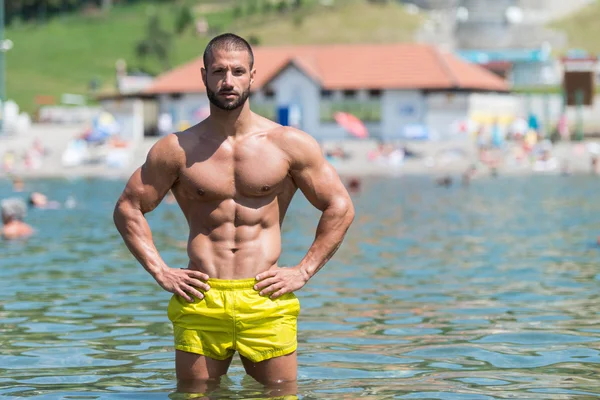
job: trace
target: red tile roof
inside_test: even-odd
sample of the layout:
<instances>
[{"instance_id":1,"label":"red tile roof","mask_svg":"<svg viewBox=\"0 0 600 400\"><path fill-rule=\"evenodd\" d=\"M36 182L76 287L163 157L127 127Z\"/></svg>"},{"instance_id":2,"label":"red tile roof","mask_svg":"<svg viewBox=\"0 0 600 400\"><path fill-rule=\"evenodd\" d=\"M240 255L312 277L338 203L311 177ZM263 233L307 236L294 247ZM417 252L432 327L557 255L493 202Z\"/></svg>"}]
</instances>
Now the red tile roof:
<instances>
[{"instance_id":1,"label":"red tile roof","mask_svg":"<svg viewBox=\"0 0 600 400\"><path fill-rule=\"evenodd\" d=\"M451 54L443 52L432 46L421 44L379 44L375 45L333 45L311 46L259 47L254 48L257 73L253 89L260 89L291 63L295 65L310 77L320 83L322 88L331 90L356 89L464 89L494 91L508 91L510 88L507 82L482 67L466 62ZM200 70L203 65L202 56L192 61L159 76L145 92L154 94L173 93L192 93L205 92Z\"/></svg>"}]
</instances>

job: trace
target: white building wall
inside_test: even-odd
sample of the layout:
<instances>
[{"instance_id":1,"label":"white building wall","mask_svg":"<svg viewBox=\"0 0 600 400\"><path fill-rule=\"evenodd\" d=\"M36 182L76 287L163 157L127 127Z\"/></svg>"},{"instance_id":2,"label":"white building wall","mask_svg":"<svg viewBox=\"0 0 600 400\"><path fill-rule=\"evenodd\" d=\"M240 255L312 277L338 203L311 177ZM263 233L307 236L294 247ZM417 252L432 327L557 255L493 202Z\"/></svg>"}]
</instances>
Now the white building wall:
<instances>
[{"instance_id":1,"label":"white building wall","mask_svg":"<svg viewBox=\"0 0 600 400\"><path fill-rule=\"evenodd\" d=\"M320 86L295 67L290 66L274 79L273 79L269 85L275 93L275 101L276 107L293 106L298 106L301 111L301 122L299 128L305 131L319 140L322 133L319 128L320 112L319 108L320 98Z\"/></svg>"},{"instance_id":2,"label":"white building wall","mask_svg":"<svg viewBox=\"0 0 600 400\"><path fill-rule=\"evenodd\" d=\"M435 137L442 140L451 138L454 136L456 124L460 121L466 121L469 111L469 93L435 92L437 93L431 93L426 96L427 109L426 110L426 123L432 134Z\"/></svg>"},{"instance_id":3,"label":"white building wall","mask_svg":"<svg viewBox=\"0 0 600 400\"><path fill-rule=\"evenodd\" d=\"M527 117L528 113L533 113L539 118L540 122L549 124L552 130L556 126L564 108L563 103L563 97L559 94L555 94L545 95L538 94L534 95L519 95L515 96L516 107L518 111L517 115ZM597 133L600 132L600 94L595 96L593 106L584 106L581 110L581 115L585 131ZM578 118L578 108L570 106L566 108L567 118L572 129L574 129Z\"/></svg>"},{"instance_id":4,"label":"white building wall","mask_svg":"<svg viewBox=\"0 0 600 400\"><path fill-rule=\"evenodd\" d=\"M397 139L402 137L406 125L421 124L425 123L426 107L424 95L420 91L414 90L386 90L382 92L381 105L382 109L380 135L382 139L386 140Z\"/></svg>"},{"instance_id":5,"label":"white building wall","mask_svg":"<svg viewBox=\"0 0 600 400\"><path fill-rule=\"evenodd\" d=\"M518 116L520 109L520 105L516 96L509 94L483 93L474 93L469 95L469 112L474 113L489 114L501 117L504 116Z\"/></svg>"},{"instance_id":6,"label":"white building wall","mask_svg":"<svg viewBox=\"0 0 600 400\"><path fill-rule=\"evenodd\" d=\"M120 131L119 136L123 139L129 141L136 142L142 139L144 135L144 106L143 99L133 98L119 100L111 99L101 101L101 105L102 109L112 114L120 126Z\"/></svg>"},{"instance_id":7,"label":"white building wall","mask_svg":"<svg viewBox=\"0 0 600 400\"><path fill-rule=\"evenodd\" d=\"M179 130L184 129L188 126L194 125L202 120L202 115L205 115L209 106L209 101L205 93L194 93L190 94L183 94L179 96L163 95L159 96L159 105L160 113L167 113L171 115L174 129Z\"/></svg>"}]
</instances>

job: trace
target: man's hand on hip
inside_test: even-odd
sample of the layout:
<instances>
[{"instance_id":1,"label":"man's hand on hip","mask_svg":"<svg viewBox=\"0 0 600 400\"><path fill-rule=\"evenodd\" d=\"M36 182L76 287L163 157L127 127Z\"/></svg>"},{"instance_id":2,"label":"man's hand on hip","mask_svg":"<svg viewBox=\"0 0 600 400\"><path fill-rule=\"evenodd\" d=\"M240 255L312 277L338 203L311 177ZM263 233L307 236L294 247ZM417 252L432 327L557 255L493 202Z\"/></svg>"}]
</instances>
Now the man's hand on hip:
<instances>
[{"instance_id":1,"label":"man's hand on hip","mask_svg":"<svg viewBox=\"0 0 600 400\"><path fill-rule=\"evenodd\" d=\"M291 293L302 288L307 282L309 278L307 274L297 266L296 267L282 268L277 267L261 273L256 276L257 284L253 287L259 291L261 296L268 295L271 299L275 299L287 293Z\"/></svg>"},{"instance_id":2,"label":"man's hand on hip","mask_svg":"<svg viewBox=\"0 0 600 400\"><path fill-rule=\"evenodd\" d=\"M155 278L157 282L166 291L179 295L189 302L193 302L194 300L190 295L194 296L201 299L205 296L203 294L195 288L198 288L207 291L211 288L206 282L209 278L207 274L198 271L182 268L178 269L170 268L166 268Z\"/></svg>"}]
</instances>

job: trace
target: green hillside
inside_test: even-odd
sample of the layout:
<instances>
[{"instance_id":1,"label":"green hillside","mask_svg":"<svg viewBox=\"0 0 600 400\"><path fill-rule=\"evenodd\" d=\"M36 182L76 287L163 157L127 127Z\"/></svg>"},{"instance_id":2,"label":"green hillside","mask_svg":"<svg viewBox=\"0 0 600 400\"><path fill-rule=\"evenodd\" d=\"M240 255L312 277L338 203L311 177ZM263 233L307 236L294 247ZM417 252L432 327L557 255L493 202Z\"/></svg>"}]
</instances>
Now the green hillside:
<instances>
[{"instance_id":1,"label":"green hillside","mask_svg":"<svg viewBox=\"0 0 600 400\"><path fill-rule=\"evenodd\" d=\"M14 48L7 53L7 97L16 101L22 109L31 112L35 109L34 98L39 95L53 95L58 102L62 93L89 94L89 83L96 78L104 91L114 88L115 61L125 59L130 69L137 67L157 74L165 68L156 58L149 58L142 62L136 54L136 44L145 37L150 15L158 16L163 30L171 33L170 65L175 66L199 56L211 36L220 32L233 31L251 39L256 44L405 41L411 38L421 19L406 13L402 7L393 2L389 4L372 4L362 0L338 0L332 8L319 5L317 0L304 0L300 9L282 12L277 8L256 8L257 3L264 7L269 0L224 0L218 1L181 0L170 2L146 3L115 7L109 14L73 15L56 18L45 24L12 26L6 30L6 37L14 41ZM205 35L197 35L192 25L181 35L175 34L176 19L183 4L190 5L195 18L202 16L207 20L210 31Z\"/></svg>"},{"instance_id":2,"label":"green hillside","mask_svg":"<svg viewBox=\"0 0 600 400\"><path fill-rule=\"evenodd\" d=\"M364 1L337 1L343 6L333 7L315 7L298 12L286 18L275 18L266 23L260 20L250 18L242 23L234 23L233 30L246 37L252 35L260 40L260 44L271 44L275 45L290 44L347 43L388 43L412 41L416 29L420 26L421 20L418 16L408 14L403 6L395 1L379 4L375 4Z\"/></svg>"},{"instance_id":3,"label":"green hillside","mask_svg":"<svg viewBox=\"0 0 600 400\"><path fill-rule=\"evenodd\" d=\"M569 16L552 24L551 27L564 32L568 35L568 43L570 48L576 48L583 49L593 54L600 54L600 40L597 39L600 37L600 0L597 1Z\"/></svg>"}]
</instances>

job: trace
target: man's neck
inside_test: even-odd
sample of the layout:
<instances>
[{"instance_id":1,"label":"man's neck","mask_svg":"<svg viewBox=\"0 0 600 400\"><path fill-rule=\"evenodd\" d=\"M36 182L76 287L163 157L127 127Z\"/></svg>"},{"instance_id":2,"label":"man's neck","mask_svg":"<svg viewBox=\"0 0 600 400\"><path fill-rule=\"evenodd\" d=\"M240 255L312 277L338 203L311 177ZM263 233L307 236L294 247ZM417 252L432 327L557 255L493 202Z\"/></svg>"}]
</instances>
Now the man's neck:
<instances>
[{"instance_id":1,"label":"man's neck","mask_svg":"<svg viewBox=\"0 0 600 400\"><path fill-rule=\"evenodd\" d=\"M238 137L250 132L252 123L252 113L250 110L249 103L247 100L242 107L234 110L223 110L211 104L210 107L210 115L209 119L214 130L215 130L214 134L219 134L226 138L229 137Z\"/></svg>"}]
</instances>

